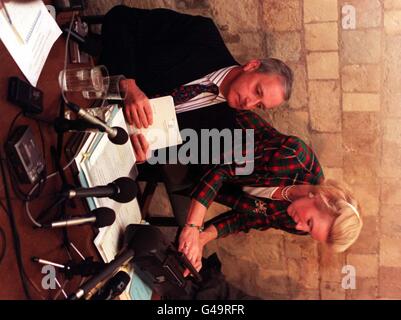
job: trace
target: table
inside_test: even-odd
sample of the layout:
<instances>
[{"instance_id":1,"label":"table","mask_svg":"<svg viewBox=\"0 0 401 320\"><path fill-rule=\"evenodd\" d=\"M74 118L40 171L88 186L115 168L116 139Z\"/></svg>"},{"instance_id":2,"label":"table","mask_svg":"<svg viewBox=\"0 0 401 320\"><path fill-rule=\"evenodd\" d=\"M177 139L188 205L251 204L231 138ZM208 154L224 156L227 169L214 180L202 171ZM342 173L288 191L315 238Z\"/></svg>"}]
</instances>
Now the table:
<instances>
[{"instance_id":1,"label":"table","mask_svg":"<svg viewBox=\"0 0 401 320\"><path fill-rule=\"evenodd\" d=\"M27 276L30 280L28 286L33 299L52 299L59 293L59 289L51 290L43 290L41 284L44 276L41 272L43 266L31 261L31 257L35 256L60 263L66 263L69 257L63 243L62 229L34 229L32 224L26 215L23 202L15 198L15 193L11 190L13 210L20 238L23 264L25 268ZM58 73L63 68L65 44L65 38L61 35L51 50L41 74L37 87L44 92L44 110L40 117L48 119L53 119L58 115L60 98L60 92L58 84ZM26 299L18 269L10 224L5 212L0 207L0 226L4 229L6 237L6 254L0 265L0 299ZM2 115L0 119L0 141L3 148L11 121L20 110L17 106L10 104L6 99L9 76L16 76L24 80L25 78L1 41L0 44L0 103ZM78 227L73 227L68 229L69 238L85 257L94 256L96 260L100 260L93 244L94 231L90 225L83 225ZM46 150L46 163L48 172L53 172L55 169L50 156L49 147L56 144L56 135L52 127L47 125L42 125ZM42 195L51 195L62 186L59 178L54 178L46 182ZM30 206L34 216L41 210L52 202L52 198L47 196L33 202ZM37 142L40 147L39 131L35 121L22 117L17 121L16 125L28 124L33 131ZM67 294L78 288L81 280L79 276L69 280L65 287ZM85 214L85 209L84 203L80 200L75 202L77 208L68 208L68 213ZM0 195L2 203L6 204L4 197L4 187L2 179L0 185ZM78 262L82 259L72 250L74 262ZM57 273L57 278L63 285L64 279L63 274ZM72 181L71 174L67 169L66 173L71 183ZM63 295L59 295L59 299L64 299ZM11 189L10 182L7 183ZM4 152L2 147L2 156Z\"/></svg>"}]
</instances>

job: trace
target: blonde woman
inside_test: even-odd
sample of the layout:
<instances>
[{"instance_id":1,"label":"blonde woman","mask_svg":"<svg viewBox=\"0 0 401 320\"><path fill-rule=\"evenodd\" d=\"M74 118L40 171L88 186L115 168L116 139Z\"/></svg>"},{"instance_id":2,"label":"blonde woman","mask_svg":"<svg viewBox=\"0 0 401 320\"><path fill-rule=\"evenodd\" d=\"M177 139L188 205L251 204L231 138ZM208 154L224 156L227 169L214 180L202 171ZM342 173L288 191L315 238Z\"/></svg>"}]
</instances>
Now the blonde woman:
<instances>
[{"instance_id":1,"label":"blonde woman","mask_svg":"<svg viewBox=\"0 0 401 320\"><path fill-rule=\"evenodd\" d=\"M271 228L281 229L288 232L303 235L309 234L313 239L325 244L335 252L344 252L357 240L363 225L357 202L346 188L335 181L328 180L318 185L294 185L283 187L257 188L247 187L243 188L248 197L258 199L268 208L268 203L279 202L284 202L283 207L287 204L286 214L282 215L276 214L269 216L268 210L255 213L251 215L247 212L230 211L215 218L208 222L204 231L199 234L200 252L201 254L205 245L212 240L242 231L247 232L252 228L260 230L265 230ZM195 268L201 269L200 258L196 262Z\"/></svg>"},{"instance_id":2,"label":"blonde woman","mask_svg":"<svg viewBox=\"0 0 401 320\"><path fill-rule=\"evenodd\" d=\"M237 175L236 170L241 164L225 164L210 166L199 180L190 195L191 202L185 218L185 223L180 235L178 249L186 255L193 265L200 267L201 254L204 244L213 239L240 232L247 232L251 229L264 230L270 228L274 228L301 235L310 234L314 239L328 244L336 251L344 251L356 240L362 226L362 222L356 201L346 189L332 181L325 181L322 168L313 150L298 137L282 134L253 112L243 111L241 117L240 128L254 129L254 171L248 175ZM206 225L206 230L202 231L206 211L213 201L220 203L232 209L218 216Z\"/></svg>"}]
</instances>

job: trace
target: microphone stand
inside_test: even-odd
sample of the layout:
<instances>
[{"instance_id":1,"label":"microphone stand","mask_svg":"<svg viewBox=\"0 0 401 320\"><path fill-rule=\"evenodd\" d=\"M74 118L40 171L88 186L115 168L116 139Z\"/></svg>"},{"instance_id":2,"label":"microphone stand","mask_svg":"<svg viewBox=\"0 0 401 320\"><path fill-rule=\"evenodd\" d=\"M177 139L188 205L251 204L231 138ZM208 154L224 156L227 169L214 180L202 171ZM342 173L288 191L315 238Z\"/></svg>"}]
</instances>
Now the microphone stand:
<instances>
[{"instance_id":1,"label":"microphone stand","mask_svg":"<svg viewBox=\"0 0 401 320\"><path fill-rule=\"evenodd\" d=\"M47 260L36 257L32 257L32 261L40 264L47 265L51 265L62 270L62 272L66 275L67 279L71 279L74 275L79 275L83 277L93 276L102 270L106 264L103 262L97 262L93 261L93 257L84 258L83 262L77 263L72 262L72 260L68 261L66 264L62 264Z\"/></svg>"},{"instance_id":2,"label":"microphone stand","mask_svg":"<svg viewBox=\"0 0 401 320\"><path fill-rule=\"evenodd\" d=\"M72 186L68 182L65 174L61 164L61 160L63 148L64 138L64 132L57 131L57 138L56 149L53 145L51 148L51 156L62 183L61 190L59 194L63 194L64 191L69 190ZM48 214L48 212L54 208L58 208L58 212L53 219L67 218L66 210L68 197L63 196L59 196L52 204L45 209L39 214L37 219L43 224L42 220L44 216ZM70 243L67 228L63 228L63 245L71 257L71 254L69 245ZM65 105L63 99L61 99L59 111L59 117L64 117ZM74 202L68 202L70 207L75 208L76 206Z\"/></svg>"},{"instance_id":3,"label":"microphone stand","mask_svg":"<svg viewBox=\"0 0 401 320\"><path fill-rule=\"evenodd\" d=\"M64 136L64 132L57 132L57 146L55 152L53 147L52 150L52 154L54 157L55 166L58 172L62 182L61 190L64 191L69 190L70 186L67 181L67 179L61 164L61 157L63 148ZM67 218L66 215L66 210L67 198L61 197L56 203L60 203L60 212L59 216L63 218ZM63 228L64 245L69 253L71 254L69 246L70 242L68 234L67 228ZM59 113L59 117L64 117L65 107L64 101L62 98L61 101ZM76 207L74 202L69 202L74 209Z\"/></svg>"}]
</instances>

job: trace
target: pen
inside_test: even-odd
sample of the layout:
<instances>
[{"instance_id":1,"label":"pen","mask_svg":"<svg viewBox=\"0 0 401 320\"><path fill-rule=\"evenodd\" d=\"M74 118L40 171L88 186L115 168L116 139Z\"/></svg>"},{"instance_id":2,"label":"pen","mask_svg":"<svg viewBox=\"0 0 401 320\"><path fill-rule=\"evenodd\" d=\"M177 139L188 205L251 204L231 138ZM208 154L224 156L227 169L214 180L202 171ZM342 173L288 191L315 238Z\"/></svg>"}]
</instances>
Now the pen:
<instances>
[{"instance_id":1,"label":"pen","mask_svg":"<svg viewBox=\"0 0 401 320\"><path fill-rule=\"evenodd\" d=\"M23 45L24 41L15 27L12 22L11 18L3 0L0 0L0 1L2 5L3 12L5 12L6 17L11 27L19 40Z\"/></svg>"}]
</instances>

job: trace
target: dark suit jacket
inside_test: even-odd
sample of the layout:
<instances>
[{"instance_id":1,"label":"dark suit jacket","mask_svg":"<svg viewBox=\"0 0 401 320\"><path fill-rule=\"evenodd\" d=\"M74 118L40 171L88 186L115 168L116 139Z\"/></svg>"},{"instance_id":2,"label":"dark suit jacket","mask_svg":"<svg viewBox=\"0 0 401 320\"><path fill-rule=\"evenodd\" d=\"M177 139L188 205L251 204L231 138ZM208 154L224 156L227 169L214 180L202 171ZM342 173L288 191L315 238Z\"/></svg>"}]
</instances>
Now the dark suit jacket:
<instances>
[{"instance_id":1,"label":"dark suit jacket","mask_svg":"<svg viewBox=\"0 0 401 320\"><path fill-rule=\"evenodd\" d=\"M100 61L108 67L110 74L123 74L128 78L134 78L139 86L149 98L158 94L168 94L174 89L182 85L200 78L221 68L238 64L227 49L216 26L210 18L188 15L165 9L146 10L121 6L116 6L107 13L102 27L103 51ZM180 129L191 128L197 131L203 128L208 129L215 128L219 129L235 127L235 110L231 108L225 103L221 103L212 106L179 114L177 116Z\"/></svg>"}]
</instances>

